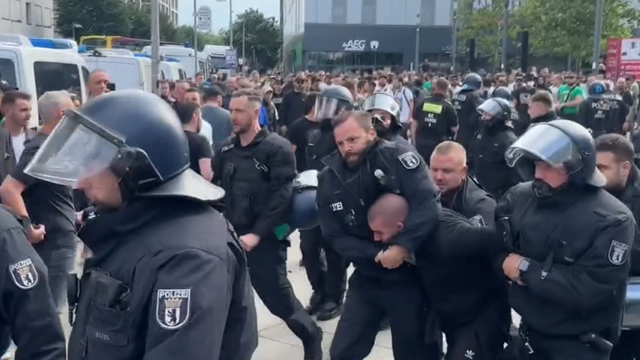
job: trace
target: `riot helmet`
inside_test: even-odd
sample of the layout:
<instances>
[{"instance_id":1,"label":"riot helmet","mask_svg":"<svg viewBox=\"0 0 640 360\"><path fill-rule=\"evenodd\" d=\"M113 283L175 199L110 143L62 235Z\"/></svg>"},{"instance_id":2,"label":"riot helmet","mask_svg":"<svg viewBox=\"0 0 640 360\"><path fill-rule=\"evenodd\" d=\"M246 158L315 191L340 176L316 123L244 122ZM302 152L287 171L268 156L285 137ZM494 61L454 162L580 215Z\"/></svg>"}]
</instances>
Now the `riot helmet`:
<instances>
[{"instance_id":1,"label":"riot helmet","mask_svg":"<svg viewBox=\"0 0 640 360\"><path fill-rule=\"evenodd\" d=\"M512 92L506 87L503 86L496 88L491 95L492 98L498 98L503 99L508 101L512 101Z\"/></svg>"},{"instance_id":2,"label":"riot helmet","mask_svg":"<svg viewBox=\"0 0 640 360\"><path fill-rule=\"evenodd\" d=\"M401 113L401 107L397 100L392 96L386 93L378 92L369 96L363 101L361 110L371 113L376 131L380 135L386 132L386 129L393 127L401 127L399 120Z\"/></svg>"},{"instance_id":3,"label":"riot helmet","mask_svg":"<svg viewBox=\"0 0 640 360\"><path fill-rule=\"evenodd\" d=\"M48 137L25 170L30 176L49 182L86 190L93 187L93 183L108 178L118 182L113 188L120 190L121 203L136 197L178 197L189 198L205 202L218 200L224 197L224 190L212 184L190 169L189 149L188 142L175 111L163 100L154 94L138 90L122 90L98 97L88 102L81 108L68 111L54 130ZM110 208L121 205L109 204Z\"/></svg>"},{"instance_id":4,"label":"riot helmet","mask_svg":"<svg viewBox=\"0 0 640 360\"><path fill-rule=\"evenodd\" d=\"M463 80L462 87L461 91L474 91L478 90L482 88L482 78L476 73L468 73Z\"/></svg>"},{"instance_id":5,"label":"riot helmet","mask_svg":"<svg viewBox=\"0 0 640 360\"><path fill-rule=\"evenodd\" d=\"M569 176L569 183L580 186L585 185L600 187L605 185L606 179L596 166L596 154L594 141L588 130L576 122L561 119L534 125L529 128L518 140L509 147L505 154L508 165L517 169L525 180L534 180L535 162L543 162L552 167L563 167Z\"/></svg>"},{"instance_id":6,"label":"riot helmet","mask_svg":"<svg viewBox=\"0 0 640 360\"><path fill-rule=\"evenodd\" d=\"M477 110L481 115L481 121L500 122L504 122L508 121L511 117L511 104L507 100L500 98L492 98L485 101L479 106L478 106Z\"/></svg>"},{"instance_id":7,"label":"riot helmet","mask_svg":"<svg viewBox=\"0 0 640 360\"><path fill-rule=\"evenodd\" d=\"M321 121L333 118L343 111L353 110L354 99L350 91L345 87L338 85L330 85L321 90L316 99L315 112L315 121Z\"/></svg>"},{"instance_id":8,"label":"riot helmet","mask_svg":"<svg viewBox=\"0 0 640 360\"><path fill-rule=\"evenodd\" d=\"M600 98L606 97L605 96L607 92L607 87L605 83L601 81L595 81L589 85L587 90L588 92L589 97L597 99L602 99Z\"/></svg>"},{"instance_id":9,"label":"riot helmet","mask_svg":"<svg viewBox=\"0 0 640 360\"><path fill-rule=\"evenodd\" d=\"M316 194L318 186L318 176L319 172L316 170L307 170L299 174L294 180L293 184L294 192L292 200L288 225L291 231L297 230L308 230L318 226L318 210L316 200Z\"/></svg>"}]
</instances>

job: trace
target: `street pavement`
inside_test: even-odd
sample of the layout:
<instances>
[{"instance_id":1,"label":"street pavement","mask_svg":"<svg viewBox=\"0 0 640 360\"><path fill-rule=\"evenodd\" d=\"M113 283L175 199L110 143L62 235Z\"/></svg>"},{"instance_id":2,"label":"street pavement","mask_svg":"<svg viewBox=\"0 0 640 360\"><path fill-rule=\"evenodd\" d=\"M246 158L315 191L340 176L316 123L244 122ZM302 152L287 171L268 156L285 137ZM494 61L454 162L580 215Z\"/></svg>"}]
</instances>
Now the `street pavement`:
<instances>
[{"instance_id":1,"label":"street pavement","mask_svg":"<svg viewBox=\"0 0 640 360\"><path fill-rule=\"evenodd\" d=\"M295 360L303 358L303 350L300 342L281 320L270 314L270 313L256 295L256 304L258 316L258 326L260 334L259 345L253 356L252 360L279 360L286 359ZM295 293L305 306L312 293L304 269L298 265L301 258L299 237L297 232L292 237L292 245L289 249L287 265L289 270L289 279L293 286ZM391 348L391 331L383 331L378 334L375 345L366 360L393 360ZM336 327L338 318L331 321L318 323L324 331L323 346L325 353L325 359L329 359L328 352ZM67 334L69 330L66 311L62 314L62 320ZM514 321L519 320L517 314L514 313Z\"/></svg>"}]
</instances>

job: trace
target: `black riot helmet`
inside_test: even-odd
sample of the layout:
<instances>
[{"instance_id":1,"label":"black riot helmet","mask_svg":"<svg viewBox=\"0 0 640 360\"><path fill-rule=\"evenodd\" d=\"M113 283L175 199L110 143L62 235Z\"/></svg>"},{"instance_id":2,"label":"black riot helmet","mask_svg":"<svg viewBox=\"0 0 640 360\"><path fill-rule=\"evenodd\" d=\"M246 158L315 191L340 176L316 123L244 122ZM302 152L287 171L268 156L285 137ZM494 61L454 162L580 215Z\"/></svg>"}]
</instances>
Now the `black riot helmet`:
<instances>
[{"instance_id":1,"label":"black riot helmet","mask_svg":"<svg viewBox=\"0 0 640 360\"><path fill-rule=\"evenodd\" d=\"M188 167L190 163L188 142L176 113L164 100L154 94L138 90L123 90L103 95L86 103L82 108L69 111L49 136L26 169L26 173L38 179L75 188L81 188L95 176L109 171L118 178L123 202L135 197L181 197L204 201L215 201L224 197L224 191L210 183Z\"/></svg>"},{"instance_id":2,"label":"black riot helmet","mask_svg":"<svg viewBox=\"0 0 640 360\"><path fill-rule=\"evenodd\" d=\"M316 170L307 170L299 174L293 182L294 193L293 195L288 225L292 231L297 229L300 230L308 230L317 227L319 223L317 203L316 202L316 194L318 186L318 175L320 173Z\"/></svg>"},{"instance_id":3,"label":"black riot helmet","mask_svg":"<svg viewBox=\"0 0 640 360\"><path fill-rule=\"evenodd\" d=\"M350 91L345 87L337 85L326 86L317 96L315 108L315 119L318 121L332 119L337 115L343 111L352 110L354 105L354 99Z\"/></svg>"},{"instance_id":4,"label":"black riot helmet","mask_svg":"<svg viewBox=\"0 0 640 360\"><path fill-rule=\"evenodd\" d=\"M484 101L476 110L481 114L485 114L490 115L493 122L504 122L508 121L511 117L511 104L507 100L500 98L492 98Z\"/></svg>"},{"instance_id":5,"label":"black riot helmet","mask_svg":"<svg viewBox=\"0 0 640 360\"><path fill-rule=\"evenodd\" d=\"M589 97L597 99L600 99L604 97L607 93L607 87L605 83L601 81L595 81L589 85L587 90L588 92Z\"/></svg>"},{"instance_id":6,"label":"black riot helmet","mask_svg":"<svg viewBox=\"0 0 640 360\"><path fill-rule=\"evenodd\" d=\"M466 75L463 81L461 91L474 91L478 90L482 88L482 78L476 73L468 73L470 74Z\"/></svg>"},{"instance_id":7,"label":"black riot helmet","mask_svg":"<svg viewBox=\"0 0 640 360\"><path fill-rule=\"evenodd\" d=\"M502 86L496 88L491 95L492 98L500 98L508 101L512 101L512 92L506 87Z\"/></svg>"},{"instance_id":8,"label":"black riot helmet","mask_svg":"<svg viewBox=\"0 0 640 360\"><path fill-rule=\"evenodd\" d=\"M569 175L569 182L577 186L588 185L599 187L605 186L606 179L596 166L596 154L594 140L588 130L578 123L568 120L554 120L549 122L531 126L514 144L509 147L505 155L508 165L517 169L525 180L532 180L534 176L535 162L542 161L552 167L563 166Z\"/></svg>"}]
</instances>

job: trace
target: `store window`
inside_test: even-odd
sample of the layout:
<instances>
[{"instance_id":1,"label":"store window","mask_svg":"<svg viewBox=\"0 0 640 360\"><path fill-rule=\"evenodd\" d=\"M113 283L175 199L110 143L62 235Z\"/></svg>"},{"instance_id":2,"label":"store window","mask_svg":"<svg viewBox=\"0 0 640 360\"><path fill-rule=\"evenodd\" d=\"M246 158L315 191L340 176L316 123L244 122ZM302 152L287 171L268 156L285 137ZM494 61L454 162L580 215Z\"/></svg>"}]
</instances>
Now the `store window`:
<instances>
[{"instance_id":1,"label":"store window","mask_svg":"<svg viewBox=\"0 0 640 360\"><path fill-rule=\"evenodd\" d=\"M401 66L403 62L403 53L360 52L307 52L305 55L306 64L309 70L314 71L340 71L342 72L350 70L367 69L375 69L387 67Z\"/></svg>"}]
</instances>

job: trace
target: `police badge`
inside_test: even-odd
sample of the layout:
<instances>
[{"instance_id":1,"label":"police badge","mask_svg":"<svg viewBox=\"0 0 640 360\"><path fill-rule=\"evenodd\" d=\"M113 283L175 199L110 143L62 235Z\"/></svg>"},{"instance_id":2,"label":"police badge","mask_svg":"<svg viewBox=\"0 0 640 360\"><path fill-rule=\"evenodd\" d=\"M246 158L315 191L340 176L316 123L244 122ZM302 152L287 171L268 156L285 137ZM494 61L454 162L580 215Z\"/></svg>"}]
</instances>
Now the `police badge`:
<instances>
[{"instance_id":1,"label":"police badge","mask_svg":"<svg viewBox=\"0 0 640 360\"><path fill-rule=\"evenodd\" d=\"M616 240L612 240L608 253L608 258L611 264L616 265L620 265L624 264L627 260L630 247L628 244L623 243Z\"/></svg>"},{"instance_id":2,"label":"police badge","mask_svg":"<svg viewBox=\"0 0 640 360\"><path fill-rule=\"evenodd\" d=\"M21 289L25 290L33 288L37 284L39 279L37 271L31 259L27 257L27 259L21 261L13 264L9 266L9 271L15 284Z\"/></svg>"},{"instance_id":3,"label":"police badge","mask_svg":"<svg viewBox=\"0 0 640 360\"><path fill-rule=\"evenodd\" d=\"M157 292L156 319L161 328L169 330L174 330L183 326L188 320L190 316L190 289L158 289Z\"/></svg>"},{"instance_id":4,"label":"police badge","mask_svg":"<svg viewBox=\"0 0 640 360\"><path fill-rule=\"evenodd\" d=\"M411 152L406 152L399 156L398 157L399 160L405 168L409 170L417 168L420 164L420 158L415 153Z\"/></svg>"}]
</instances>

